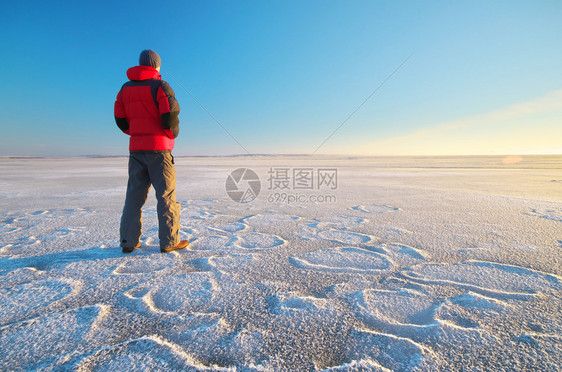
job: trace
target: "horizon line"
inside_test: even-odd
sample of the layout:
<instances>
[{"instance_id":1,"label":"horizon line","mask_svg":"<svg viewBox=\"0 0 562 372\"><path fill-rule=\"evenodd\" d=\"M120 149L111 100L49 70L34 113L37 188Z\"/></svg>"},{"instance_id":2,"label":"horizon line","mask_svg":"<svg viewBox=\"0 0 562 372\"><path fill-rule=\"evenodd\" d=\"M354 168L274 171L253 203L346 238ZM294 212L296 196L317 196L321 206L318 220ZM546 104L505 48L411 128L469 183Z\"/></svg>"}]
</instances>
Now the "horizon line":
<instances>
[{"instance_id":1,"label":"horizon line","mask_svg":"<svg viewBox=\"0 0 562 372\"><path fill-rule=\"evenodd\" d=\"M534 153L530 154L518 153L490 154L421 154L387 155L341 154L314 154L314 155L303 153L239 153L237 154L227 154L221 155L217 154L209 155L173 155L178 158L193 157L209 158L232 157L257 157L261 156L268 157L276 157L274 156L285 157L293 156L300 157L342 157L365 158L386 158L409 157L441 158L462 157L507 157L514 156L519 157L558 156L562 156L562 153ZM129 154L114 155L104 154L83 154L79 155L0 155L0 159L35 159L58 158L111 158L128 157Z\"/></svg>"}]
</instances>

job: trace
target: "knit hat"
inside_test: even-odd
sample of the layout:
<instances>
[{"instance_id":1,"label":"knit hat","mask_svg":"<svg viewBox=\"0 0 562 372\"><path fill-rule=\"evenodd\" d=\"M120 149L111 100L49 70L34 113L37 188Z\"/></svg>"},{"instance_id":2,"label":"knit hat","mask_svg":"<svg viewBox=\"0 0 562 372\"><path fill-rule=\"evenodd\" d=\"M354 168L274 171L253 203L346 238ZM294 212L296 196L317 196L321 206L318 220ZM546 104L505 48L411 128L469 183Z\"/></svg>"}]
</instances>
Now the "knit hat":
<instances>
[{"instance_id":1,"label":"knit hat","mask_svg":"<svg viewBox=\"0 0 562 372\"><path fill-rule=\"evenodd\" d=\"M158 54L152 50L143 50L140 55L139 60L139 64L145 66L149 66L155 68L157 68L161 66L161 60Z\"/></svg>"}]
</instances>

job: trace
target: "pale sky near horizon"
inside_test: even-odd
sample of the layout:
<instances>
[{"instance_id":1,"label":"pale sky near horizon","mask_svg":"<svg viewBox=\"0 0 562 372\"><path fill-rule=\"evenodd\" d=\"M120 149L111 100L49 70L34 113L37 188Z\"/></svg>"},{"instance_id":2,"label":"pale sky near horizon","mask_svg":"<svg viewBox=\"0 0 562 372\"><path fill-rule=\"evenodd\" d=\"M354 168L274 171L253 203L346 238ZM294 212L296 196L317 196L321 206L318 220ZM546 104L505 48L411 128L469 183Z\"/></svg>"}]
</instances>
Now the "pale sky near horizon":
<instances>
[{"instance_id":1,"label":"pale sky near horizon","mask_svg":"<svg viewBox=\"0 0 562 372\"><path fill-rule=\"evenodd\" d=\"M126 80L125 70L137 64L141 49L157 50L163 61L162 77L171 85L181 106L180 133L174 153L178 155L221 155L251 153L287 153L310 154L329 137L317 154L397 155L562 154L562 2L558 1L288 1L254 1L221 1L135 2L135 6L107 1L97 2L52 3L24 1L4 5L0 14L3 88L0 94L0 155L126 155L128 138L117 129L113 119L113 102L120 87ZM409 55L408 61L335 133L330 136ZM243 145L244 150L196 103L184 87Z\"/></svg>"}]
</instances>

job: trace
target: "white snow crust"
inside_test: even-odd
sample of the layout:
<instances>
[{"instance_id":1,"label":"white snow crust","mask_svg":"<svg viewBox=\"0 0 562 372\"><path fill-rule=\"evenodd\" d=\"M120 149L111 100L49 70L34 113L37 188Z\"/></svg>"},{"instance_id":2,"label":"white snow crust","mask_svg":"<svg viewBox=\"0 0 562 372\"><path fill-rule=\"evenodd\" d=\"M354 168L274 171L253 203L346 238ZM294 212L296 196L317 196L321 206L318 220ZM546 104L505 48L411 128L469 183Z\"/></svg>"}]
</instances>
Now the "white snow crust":
<instances>
[{"instance_id":1,"label":"white snow crust","mask_svg":"<svg viewBox=\"0 0 562 372\"><path fill-rule=\"evenodd\" d=\"M504 164L501 157L446 157L360 158L321 156L238 156L229 157L176 157L177 195L182 208L180 236L191 241L189 249L163 254L159 252L156 204L152 190L144 209L142 248L128 255L120 253L118 233L127 180L127 158L0 158L0 370L157 371L320 371L559 370L562 360L562 156L530 156L515 164ZM280 190L268 190L268 169L273 168L337 168L337 188L297 192L304 195L333 194L334 202L279 202L267 197ZM257 199L244 205L232 201L225 192L226 175L240 166L254 170L261 178L261 192Z\"/></svg>"}]
</instances>

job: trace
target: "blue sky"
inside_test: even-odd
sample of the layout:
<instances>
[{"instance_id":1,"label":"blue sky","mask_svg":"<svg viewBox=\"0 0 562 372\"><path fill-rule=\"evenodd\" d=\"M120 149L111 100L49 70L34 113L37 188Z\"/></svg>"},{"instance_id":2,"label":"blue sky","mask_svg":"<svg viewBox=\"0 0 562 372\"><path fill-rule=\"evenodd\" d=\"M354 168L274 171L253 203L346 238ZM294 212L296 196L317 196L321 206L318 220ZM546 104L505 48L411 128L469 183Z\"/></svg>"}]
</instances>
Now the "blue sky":
<instances>
[{"instance_id":1,"label":"blue sky","mask_svg":"<svg viewBox=\"0 0 562 372\"><path fill-rule=\"evenodd\" d=\"M562 153L562 1L285 1L197 1L114 3L110 2L57 2L22 1L4 5L0 15L3 88L0 93L0 155L127 155L128 138L118 130L113 120L113 103L120 86L126 81L125 70L137 64L139 51L149 48L157 51L163 60L163 78L171 84L181 107L180 132L174 153L178 155L217 155L245 153L190 97L177 83L181 82L251 153L311 153L411 54L409 61L317 152L368 155Z\"/></svg>"}]
</instances>

